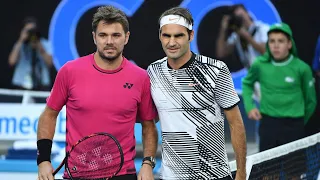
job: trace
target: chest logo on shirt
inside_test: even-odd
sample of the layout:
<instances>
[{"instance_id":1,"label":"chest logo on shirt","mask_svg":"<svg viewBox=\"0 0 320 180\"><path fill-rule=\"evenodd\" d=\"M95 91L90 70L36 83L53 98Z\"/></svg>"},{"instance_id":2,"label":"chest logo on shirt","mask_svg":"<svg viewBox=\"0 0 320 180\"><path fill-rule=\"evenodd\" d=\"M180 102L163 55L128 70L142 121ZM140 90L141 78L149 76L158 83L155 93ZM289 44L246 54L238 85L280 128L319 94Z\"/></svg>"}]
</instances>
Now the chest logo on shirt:
<instances>
[{"instance_id":1,"label":"chest logo on shirt","mask_svg":"<svg viewBox=\"0 0 320 180\"><path fill-rule=\"evenodd\" d=\"M133 86L134 85L130 83L126 83L122 86L125 88L131 89Z\"/></svg>"},{"instance_id":2,"label":"chest logo on shirt","mask_svg":"<svg viewBox=\"0 0 320 180\"><path fill-rule=\"evenodd\" d=\"M198 83L189 83L188 86L190 87L194 87L200 84Z\"/></svg>"},{"instance_id":3,"label":"chest logo on shirt","mask_svg":"<svg viewBox=\"0 0 320 180\"><path fill-rule=\"evenodd\" d=\"M285 82L289 83L293 83L295 81L294 78L290 77L286 76L288 77L285 77Z\"/></svg>"}]
</instances>

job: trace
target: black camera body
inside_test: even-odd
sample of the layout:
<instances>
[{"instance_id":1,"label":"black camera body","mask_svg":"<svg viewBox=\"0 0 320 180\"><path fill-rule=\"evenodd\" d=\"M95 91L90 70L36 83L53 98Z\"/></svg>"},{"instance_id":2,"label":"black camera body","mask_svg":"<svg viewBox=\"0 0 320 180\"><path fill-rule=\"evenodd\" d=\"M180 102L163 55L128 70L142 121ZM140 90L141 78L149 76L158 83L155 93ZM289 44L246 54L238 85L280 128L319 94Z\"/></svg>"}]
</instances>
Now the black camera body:
<instances>
[{"instance_id":1,"label":"black camera body","mask_svg":"<svg viewBox=\"0 0 320 180\"><path fill-rule=\"evenodd\" d=\"M29 42L35 42L40 40L40 33L37 27L35 27L30 29L29 29L27 33L28 33L28 37L26 41Z\"/></svg>"},{"instance_id":2,"label":"black camera body","mask_svg":"<svg viewBox=\"0 0 320 180\"><path fill-rule=\"evenodd\" d=\"M228 24L228 26L231 31L235 31L241 28L243 24L243 18L241 16L237 16L233 14L231 14L230 17Z\"/></svg>"}]
</instances>

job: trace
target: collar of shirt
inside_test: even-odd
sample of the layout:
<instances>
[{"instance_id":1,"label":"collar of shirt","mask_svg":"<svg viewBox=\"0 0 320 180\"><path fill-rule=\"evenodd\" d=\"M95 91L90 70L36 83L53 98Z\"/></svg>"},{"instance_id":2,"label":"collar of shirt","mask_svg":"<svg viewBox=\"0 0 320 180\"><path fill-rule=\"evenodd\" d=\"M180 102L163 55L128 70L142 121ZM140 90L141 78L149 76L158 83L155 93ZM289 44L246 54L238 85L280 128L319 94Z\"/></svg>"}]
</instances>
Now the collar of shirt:
<instances>
[{"instance_id":1,"label":"collar of shirt","mask_svg":"<svg viewBox=\"0 0 320 180\"><path fill-rule=\"evenodd\" d=\"M190 59L183 65L178 69L188 68L195 60L195 56L196 56L192 51L192 55ZM173 69L169 64L167 61L167 66L169 69Z\"/></svg>"}]
</instances>

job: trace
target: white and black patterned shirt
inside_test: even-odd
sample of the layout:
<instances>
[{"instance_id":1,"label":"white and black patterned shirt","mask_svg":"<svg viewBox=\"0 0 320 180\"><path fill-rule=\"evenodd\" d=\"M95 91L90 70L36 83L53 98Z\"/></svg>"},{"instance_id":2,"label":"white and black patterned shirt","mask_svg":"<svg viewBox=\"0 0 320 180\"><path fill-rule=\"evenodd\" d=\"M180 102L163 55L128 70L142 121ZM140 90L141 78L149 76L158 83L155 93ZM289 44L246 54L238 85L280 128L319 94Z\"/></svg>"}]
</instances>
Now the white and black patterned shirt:
<instances>
[{"instance_id":1,"label":"white and black patterned shirt","mask_svg":"<svg viewBox=\"0 0 320 180\"><path fill-rule=\"evenodd\" d=\"M162 163L160 175L160 179L177 179L181 180L192 179L196 180L205 179L216 179L231 176L225 145L224 132L224 120L223 109L231 108L237 105L240 100L234 88L233 82L228 68L224 62L199 55L193 54L190 60L184 66L177 70L174 70L169 67L166 57L153 63L148 67L148 71L151 81L151 86L152 96L157 108L161 125L162 137Z\"/></svg>"}]
</instances>

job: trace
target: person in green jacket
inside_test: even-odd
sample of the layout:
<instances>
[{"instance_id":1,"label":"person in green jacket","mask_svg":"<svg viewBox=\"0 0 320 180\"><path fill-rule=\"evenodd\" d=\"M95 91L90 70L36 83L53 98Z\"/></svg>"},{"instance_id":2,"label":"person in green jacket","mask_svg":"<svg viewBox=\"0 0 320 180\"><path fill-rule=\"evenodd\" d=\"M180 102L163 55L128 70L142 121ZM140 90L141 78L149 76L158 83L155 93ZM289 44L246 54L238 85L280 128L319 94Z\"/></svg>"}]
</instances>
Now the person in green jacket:
<instances>
[{"instance_id":1,"label":"person in green jacket","mask_svg":"<svg viewBox=\"0 0 320 180\"><path fill-rule=\"evenodd\" d=\"M314 80L311 68L297 56L297 51L290 27L284 23L278 23L271 26L268 32L268 41L266 45L266 53L256 58L249 70L247 75L242 81L243 97L245 109L249 119L260 121L259 132L260 141L259 146L260 151L262 151L273 148L277 146L291 142L304 137L304 126L312 115L316 106L316 97L314 84ZM259 82L261 89L260 110L256 107L252 97L254 89L254 82Z\"/></svg>"}]
</instances>

